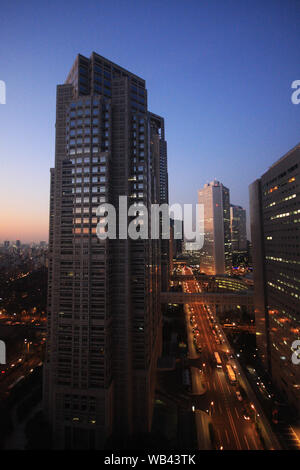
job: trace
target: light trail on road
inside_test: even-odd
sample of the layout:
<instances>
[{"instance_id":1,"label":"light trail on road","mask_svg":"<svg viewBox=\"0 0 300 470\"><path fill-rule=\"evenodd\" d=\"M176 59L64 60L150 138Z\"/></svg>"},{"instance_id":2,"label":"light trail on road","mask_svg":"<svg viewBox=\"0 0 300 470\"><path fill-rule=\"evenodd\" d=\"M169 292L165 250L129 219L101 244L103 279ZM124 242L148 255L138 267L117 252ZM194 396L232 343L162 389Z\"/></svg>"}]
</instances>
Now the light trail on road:
<instances>
[{"instance_id":1,"label":"light trail on road","mask_svg":"<svg viewBox=\"0 0 300 470\"><path fill-rule=\"evenodd\" d=\"M248 400L244 398L243 403L239 402L235 392L240 386L228 384L228 379L224 369L225 365L228 360L226 355L229 351L227 346L222 343L218 345L211 325L207 317L208 313L206 306L196 303L192 303L185 308L186 312L186 318L190 359L197 362L199 368L203 369L206 381L206 393L199 399L203 402L202 409L206 410L209 403L213 402L214 404L211 418L218 441L217 448L221 447L226 450L255 450L263 448L253 422L244 418L244 408L249 405ZM190 324L190 312L194 313L200 334L200 339L202 350L198 355L194 349L192 328ZM182 283L184 292L194 293L201 291L197 281L190 279ZM214 352L219 352L222 362L222 368L216 368L214 364ZM192 268L183 268L183 274L193 275Z\"/></svg>"}]
</instances>

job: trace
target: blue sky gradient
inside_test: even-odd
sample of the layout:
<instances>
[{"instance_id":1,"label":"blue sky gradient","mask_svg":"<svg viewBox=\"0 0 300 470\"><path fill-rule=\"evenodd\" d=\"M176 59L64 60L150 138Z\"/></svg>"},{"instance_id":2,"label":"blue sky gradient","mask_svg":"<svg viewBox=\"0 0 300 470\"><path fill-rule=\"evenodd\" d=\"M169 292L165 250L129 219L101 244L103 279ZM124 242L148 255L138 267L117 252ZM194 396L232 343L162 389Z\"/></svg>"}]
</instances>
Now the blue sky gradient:
<instances>
[{"instance_id":1,"label":"blue sky gradient","mask_svg":"<svg viewBox=\"0 0 300 470\"><path fill-rule=\"evenodd\" d=\"M231 189L231 202L246 207L248 217L248 185L300 140L300 107L291 103L291 82L300 78L299 22L300 18L300 2L295 0L272 0L258 1L236 0L172 0L131 0L47 2L18 0L1 5L0 32L0 79L7 83L7 105L0 105L0 153L1 159L0 202L1 220L0 241L6 239L39 240L48 238L49 169L54 163L55 113L56 84L63 83L77 53L88 56L95 51L146 79L150 110L165 117L169 165L170 202L197 203L197 190L215 177Z\"/></svg>"}]
</instances>

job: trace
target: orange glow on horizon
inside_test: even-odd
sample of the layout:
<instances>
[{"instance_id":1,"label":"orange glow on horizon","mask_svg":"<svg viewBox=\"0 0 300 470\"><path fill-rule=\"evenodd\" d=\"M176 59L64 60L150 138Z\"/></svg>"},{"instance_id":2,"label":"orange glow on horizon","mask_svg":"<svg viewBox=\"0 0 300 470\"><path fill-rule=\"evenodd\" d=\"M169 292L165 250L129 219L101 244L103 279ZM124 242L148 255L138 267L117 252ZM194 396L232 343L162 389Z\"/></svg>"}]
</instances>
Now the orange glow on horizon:
<instances>
[{"instance_id":1,"label":"orange glow on horizon","mask_svg":"<svg viewBox=\"0 0 300 470\"><path fill-rule=\"evenodd\" d=\"M21 210L17 213L11 212L1 213L0 241L8 240L13 241L18 239L25 243L43 240L48 241L48 237L49 217L48 212L44 214L39 213L32 208L31 211L26 213Z\"/></svg>"}]
</instances>

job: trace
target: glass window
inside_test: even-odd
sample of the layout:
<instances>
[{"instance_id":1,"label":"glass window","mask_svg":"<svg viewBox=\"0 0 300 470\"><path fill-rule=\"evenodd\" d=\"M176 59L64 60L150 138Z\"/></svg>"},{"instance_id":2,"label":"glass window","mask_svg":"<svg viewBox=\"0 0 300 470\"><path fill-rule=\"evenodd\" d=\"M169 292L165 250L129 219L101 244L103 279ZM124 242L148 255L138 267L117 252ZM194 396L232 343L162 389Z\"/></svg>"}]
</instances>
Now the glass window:
<instances>
[{"instance_id":1,"label":"glass window","mask_svg":"<svg viewBox=\"0 0 300 470\"><path fill-rule=\"evenodd\" d=\"M96 65L94 67L95 72L99 72L98 73L102 74L102 68L100 66Z\"/></svg>"}]
</instances>

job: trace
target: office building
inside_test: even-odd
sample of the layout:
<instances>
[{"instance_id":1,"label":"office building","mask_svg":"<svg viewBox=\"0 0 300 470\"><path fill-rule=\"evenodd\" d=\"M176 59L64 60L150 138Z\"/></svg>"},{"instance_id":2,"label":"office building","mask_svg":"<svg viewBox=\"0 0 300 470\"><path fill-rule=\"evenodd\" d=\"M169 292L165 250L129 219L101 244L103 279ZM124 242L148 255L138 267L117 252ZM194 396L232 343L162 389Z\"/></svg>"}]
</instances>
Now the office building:
<instances>
[{"instance_id":1,"label":"office building","mask_svg":"<svg viewBox=\"0 0 300 470\"><path fill-rule=\"evenodd\" d=\"M157 359L161 350L161 318L160 301L161 279L163 275L162 263L168 269L168 259L162 259L166 253L161 247L161 240L120 239L117 227L117 240L99 240L96 234L97 222L96 209L102 201L113 204L119 217L119 196L127 196L128 205L136 203L137 213L141 202L149 209L151 204L167 200L167 160L163 118L148 112L145 80L93 52L90 58L78 55L64 84L57 86L55 167L51 171L49 250L48 331L44 381L44 410L52 428L55 448L102 448L110 435L122 438L151 430ZM126 217L126 227L135 217Z\"/></svg>"},{"instance_id":2,"label":"office building","mask_svg":"<svg viewBox=\"0 0 300 470\"><path fill-rule=\"evenodd\" d=\"M243 260L247 252L247 246L246 223L246 210L240 206L230 204L230 219L231 241L231 248L232 252L233 264L236 264Z\"/></svg>"},{"instance_id":3,"label":"office building","mask_svg":"<svg viewBox=\"0 0 300 470\"><path fill-rule=\"evenodd\" d=\"M270 167L261 177L250 185L250 211L252 246L252 253L254 272L254 304L255 308L257 344L260 357L265 367L270 373L274 383L282 393L286 401L300 411L300 366L292 363L292 346L294 341L300 339L300 216L300 146L298 145Z\"/></svg>"},{"instance_id":4,"label":"office building","mask_svg":"<svg viewBox=\"0 0 300 470\"><path fill-rule=\"evenodd\" d=\"M204 188L198 191L198 203L204 205L204 244L200 254L200 265L201 271L211 275L218 274L230 274L232 265L231 250L230 219L230 198L229 189L219 182L215 180L212 182L204 185Z\"/></svg>"},{"instance_id":5,"label":"office building","mask_svg":"<svg viewBox=\"0 0 300 470\"><path fill-rule=\"evenodd\" d=\"M231 239L232 253L239 253L247 251L246 223L246 210L239 206L230 204L230 217Z\"/></svg>"}]
</instances>

